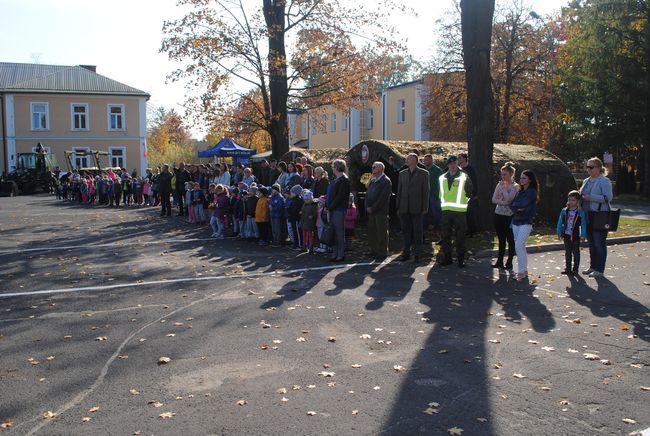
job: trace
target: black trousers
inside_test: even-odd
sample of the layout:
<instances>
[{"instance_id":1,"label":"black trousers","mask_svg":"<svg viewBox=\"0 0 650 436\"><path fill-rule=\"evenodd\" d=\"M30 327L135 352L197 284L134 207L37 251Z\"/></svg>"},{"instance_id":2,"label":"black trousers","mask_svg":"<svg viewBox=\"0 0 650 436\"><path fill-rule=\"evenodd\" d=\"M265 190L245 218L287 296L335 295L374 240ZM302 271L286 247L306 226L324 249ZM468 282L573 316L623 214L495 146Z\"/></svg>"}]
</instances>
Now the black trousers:
<instances>
[{"instance_id":1,"label":"black trousers","mask_svg":"<svg viewBox=\"0 0 650 436\"><path fill-rule=\"evenodd\" d=\"M423 225L424 215L420 213L420 214L399 214L404 243L403 255L411 256L411 247L413 246L414 255L419 258L422 254L423 242Z\"/></svg>"},{"instance_id":2,"label":"black trousers","mask_svg":"<svg viewBox=\"0 0 650 436\"><path fill-rule=\"evenodd\" d=\"M179 215L183 215L184 205L185 195L185 191L183 191L177 190L177 199L179 211Z\"/></svg>"},{"instance_id":3,"label":"black trousers","mask_svg":"<svg viewBox=\"0 0 650 436\"><path fill-rule=\"evenodd\" d=\"M259 232L259 240L264 242L268 242L270 238L269 233L270 224L267 220L266 222L257 222L257 224Z\"/></svg>"},{"instance_id":4,"label":"black trousers","mask_svg":"<svg viewBox=\"0 0 650 436\"><path fill-rule=\"evenodd\" d=\"M565 251L565 259L566 271L576 271L579 269L580 259L580 237L575 237L572 239L570 235L563 235L564 239Z\"/></svg>"},{"instance_id":5,"label":"black trousers","mask_svg":"<svg viewBox=\"0 0 650 436\"><path fill-rule=\"evenodd\" d=\"M506 249L506 242L508 247L508 262L510 265L515 254L515 247L514 236L511 228L512 216L494 214L494 224L498 240L498 263L502 263L503 261Z\"/></svg>"},{"instance_id":6,"label":"black trousers","mask_svg":"<svg viewBox=\"0 0 650 436\"><path fill-rule=\"evenodd\" d=\"M465 212L449 211L443 211L441 219L441 229L442 237L441 248L445 258L445 260L452 260L452 238L455 233L456 252L459 259L464 258L465 252L465 235L467 228Z\"/></svg>"},{"instance_id":7,"label":"black trousers","mask_svg":"<svg viewBox=\"0 0 650 436\"><path fill-rule=\"evenodd\" d=\"M170 197L171 193L169 192L160 192L161 211L161 215L171 215L172 211L172 209Z\"/></svg>"}]
</instances>

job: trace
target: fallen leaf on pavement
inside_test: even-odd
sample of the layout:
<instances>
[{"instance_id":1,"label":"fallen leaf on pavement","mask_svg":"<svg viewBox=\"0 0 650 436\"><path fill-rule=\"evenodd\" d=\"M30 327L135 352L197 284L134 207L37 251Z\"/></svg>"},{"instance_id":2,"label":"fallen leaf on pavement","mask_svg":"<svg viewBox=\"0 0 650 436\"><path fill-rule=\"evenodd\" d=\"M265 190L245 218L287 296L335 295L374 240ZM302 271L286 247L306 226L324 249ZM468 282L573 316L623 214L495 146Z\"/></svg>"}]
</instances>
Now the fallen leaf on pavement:
<instances>
[{"instance_id":1,"label":"fallen leaf on pavement","mask_svg":"<svg viewBox=\"0 0 650 436\"><path fill-rule=\"evenodd\" d=\"M307 411L307 415L312 416L313 416L317 414L317 412L313 411Z\"/></svg>"},{"instance_id":2,"label":"fallen leaf on pavement","mask_svg":"<svg viewBox=\"0 0 650 436\"><path fill-rule=\"evenodd\" d=\"M295 340L298 342L306 342L306 339L304 337L300 337Z\"/></svg>"},{"instance_id":3,"label":"fallen leaf on pavement","mask_svg":"<svg viewBox=\"0 0 650 436\"><path fill-rule=\"evenodd\" d=\"M54 417L58 415L57 414L51 411L45 411L47 412L43 413L43 417L46 419L49 419Z\"/></svg>"},{"instance_id":4,"label":"fallen leaf on pavement","mask_svg":"<svg viewBox=\"0 0 650 436\"><path fill-rule=\"evenodd\" d=\"M247 404L247 400L239 400L238 402L237 400L237 405L242 406L246 405Z\"/></svg>"},{"instance_id":5,"label":"fallen leaf on pavement","mask_svg":"<svg viewBox=\"0 0 650 436\"><path fill-rule=\"evenodd\" d=\"M359 410L352 410L352 415L357 415L359 414Z\"/></svg>"},{"instance_id":6,"label":"fallen leaf on pavement","mask_svg":"<svg viewBox=\"0 0 650 436\"><path fill-rule=\"evenodd\" d=\"M98 408L100 407L96 406L91 408L88 410L88 412L93 413L97 412L100 409Z\"/></svg>"},{"instance_id":7,"label":"fallen leaf on pavement","mask_svg":"<svg viewBox=\"0 0 650 436\"><path fill-rule=\"evenodd\" d=\"M162 419L170 419L177 415L173 412L166 412L159 414L159 416Z\"/></svg>"},{"instance_id":8,"label":"fallen leaf on pavement","mask_svg":"<svg viewBox=\"0 0 650 436\"><path fill-rule=\"evenodd\" d=\"M513 373L513 377L520 379L521 379L525 378L525 376L519 373Z\"/></svg>"},{"instance_id":9,"label":"fallen leaf on pavement","mask_svg":"<svg viewBox=\"0 0 650 436\"><path fill-rule=\"evenodd\" d=\"M480 418L477 418L477 421L484 423L488 421L487 418L482 417L478 417Z\"/></svg>"},{"instance_id":10,"label":"fallen leaf on pavement","mask_svg":"<svg viewBox=\"0 0 650 436\"><path fill-rule=\"evenodd\" d=\"M157 401L153 400L152 400L147 403L151 405L155 408L159 408L163 406L163 404Z\"/></svg>"},{"instance_id":11,"label":"fallen leaf on pavement","mask_svg":"<svg viewBox=\"0 0 650 436\"><path fill-rule=\"evenodd\" d=\"M141 393L135 389L131 389L129 390L130 394L134 395L138 395Z\"/></svg>"},{"instance_id":12,"label":"fallen leaf on pavement","mask_svg":"<svg viewBox=\"0 0 650 436\"><path fill-rule=\"evenodd\" d=\"M11 426L15 424L16 421L13 419L6 419L0 424L0 428L6 429L11 427Z\"/></svg>"},{"instance_id":13,"label":"fallen leaf on pavement","mask_svg":"<svg viewBox=\"0 0 650 436\"><path fill-rule=\"evenodd\" d=\"M598 355L591 353L584 353L583 355L586 360L600 360L600 358Z\"/></svg>"},{"instance_id":14,"label":"fallen leaf on pavement","mask_svg":"<svg viewBox=\"0 0 650 436\"><path fill-rule=\"evenodd\" d=\"M352 364L351 367L354 368L360 368L363 366L360 364Z\"/></svg>"},{"instance_id":15,"label":"fallen leaf on pavement","mask_svg":"<svg viewBox=\"0 0 650 436\"><path fill-rule=\"evenodd\" d=\"M171 358L162 356L164 357L162 357L159 358L158 363L160 365L164 365L170 362L171 362Z\"/></svg>"},{"instance_id":16,"label":"fallen leaf on pavement","mask_svg":"<svg viewBox=\"0 0 650 436\"><path fill-rule=\"evenodd\" d=\"M289 391L288 390L287 388L280 388L275 391L279 394L285 394Z\"/></svg>"},{"instance_id":17,"label":"fallen leaf on pavement","mask_svg":"<svg viewBox=\"0 0 650 436\"><path fill-rule=\"evenodd\" d=\"M336 374L333 372L323 371L318 374L318 375L324 377L332 377Z\"/></svg>"},{"instance_id":18,"label":"fallen leaf on pavement","mask_svg":"<svg viewBox=\"0 0 650 436\"><path fill-rule=\"evenodd\" d=\"M82 417L82 422L87 422L91 421L91 418L89 417Z\"/></svg>"},{"instance_id":19,"label":"fallen leaf on pavement","mask_svg":"<svg viewBox=\"0 0 650 436\"><path fill-rule=\"evenodd\" d=\"M405 372L406 370L407 369L400 365L394 365L393 368L396 372Z\"/></svg>"},{"instance_id":20,"label":"fallen leaf on pavement","mask_svg":"<svg viewBox=\"0 0 650 436\"><path fill-rule=\"evenodd\" d=\"M624 422L630 424L636 424L636 421L632 419L628 418L625 418L621 420Z\"/></svg>"},{"instance_id":21,"label":"fallen leaf on pavement","mask_svg":"<svg viewBox=\"0 0 650 436\"><path fill-rule=\"evenodd\" d=\"M95 341L106 341L107 339L107 337L105 336L100 336L95 338Z\"/></svg>"},{"instance_id":22,"label":"fallen leaf on pavement","mask_svg":"<svg viewBox=\"0 0 650 436\"><path fill-rule=\"evenodd\" d=\"M642 386L639 388L643 391L650 391L650 386Z\"/></svg>"},{"instance_id":23,"label":"fallen leaf on pavement","mask_svg":"<svg viewBox=\"0 0 650 436\"><path fill-rule=\"evenodd\" d=\"M362 334L361 336L360 334L360 339L371 339L371 335L367 334Z\"/></svg>"},{"instance_id":24,"label":"fallen leaf on pavement","mask_svg":"<svg viewBox=\"0 0 650 436\"><path fill-rule=\"evenodd\" d=\"M332 336L330 337L328 337L328 341L331 342L336 342L336 337Z\"/></svg>"},{"instance_id":25,"label":"fallen leaf on pavement","mask_svg":"<svg viewBox=\"0 0 650 436\"><path fill-rule=\"evenodd\" d=\"M543 349L543 350L551 352L555 351L555 348L554 347L550 347L546 346L541 348Z\"/></svg>"},{"instance_id":26,"label":"fallen leaf on pavement","mask_svg":"<svg viewBox=\"0 0 650 436\"><path fill-rule=\"evenodd\" d=\"M447 430L447 432L451 435L456 436L460 436L462 435L464 430L460 428L456 427L454 427Z\"/></svg>"}]
</instances>

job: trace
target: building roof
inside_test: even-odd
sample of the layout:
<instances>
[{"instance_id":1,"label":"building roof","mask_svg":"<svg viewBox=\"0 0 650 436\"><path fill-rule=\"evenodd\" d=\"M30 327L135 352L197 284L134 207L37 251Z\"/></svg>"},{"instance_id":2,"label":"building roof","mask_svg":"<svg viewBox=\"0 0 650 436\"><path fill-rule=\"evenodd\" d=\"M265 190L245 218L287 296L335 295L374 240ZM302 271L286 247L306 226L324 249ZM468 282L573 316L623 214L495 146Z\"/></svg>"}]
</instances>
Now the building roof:
<instances>
[{"instance_id":1,"label":"building roof","mask_svg":"<svg viewBox=\"0 0 650 436\"><path fill-rule=\"evenodd\" d=\"M92 66L68 66L33 64L0 62L0 92L11 93L41 93L64 94L89 94L134 96L151 97L148 93L121 83L96 73Z\"/></svg>"}]
</instances>

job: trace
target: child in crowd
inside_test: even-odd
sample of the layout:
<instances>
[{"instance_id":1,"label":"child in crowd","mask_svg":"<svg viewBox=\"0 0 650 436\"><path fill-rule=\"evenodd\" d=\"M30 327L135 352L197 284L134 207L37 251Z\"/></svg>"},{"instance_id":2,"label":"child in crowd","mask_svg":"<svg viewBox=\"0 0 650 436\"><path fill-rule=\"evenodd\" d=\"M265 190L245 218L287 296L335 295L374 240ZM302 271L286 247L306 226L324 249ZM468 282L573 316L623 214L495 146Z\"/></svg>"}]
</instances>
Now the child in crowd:
<instances>
[{"instance_id":1,"label":"child in crowd","mask_svg":"<svg viewBox=\"0 0 650 436\"><path fill-rule=\"evenodd\" d=\"M320 253L327 253L329 248L327 245L320 242L324 226L327 224L328 220L327 212L325 207L326 201L326 197L323 195L316 200L317 204L317 216L316 223L317 235L319 239L319 246L315 250L315 252Z\"/></svg>"},{"instance_id":2,"label":"child in crowd","mask_svg":"<svg viewBox=\"0 0 650 436\"><path fill-rule=\"evenodd\" d=\"M127 174L123 179L122 177L122 182L123 204L127 206L130 205L131 201L132 187L132 182L131 177Z\"/></svg>"},{"instance_id":3,"label":"child in crowd","mask_svg":"<svg viewBox=\"0 0 650 436\"><path fill-rule=\"evenodd\" d=\"M257 186L252 186L249 190L248 194L244 200L244 209L246 224L247 234L243 237L250 239L259 239L260 235L258 227L255 219L256 213L256 209L258 201L258 190Z\"/></svg>"},{"instance_id":4,"label":"child in crowd","mask_svg":"<svg viewBox=\"0 0 650 436\"><path fill-rule=\"evenodd\" d=\"M193 186L192 182L187 181L189 182L185 182L184 189L185 189L184 194L184 204L187 205L187 215L188 217L187 222L191 224L195 223L195 208L192 203L193 191Z\"/></svg>"},{"instance_id":5,"label":"child in crowd","mask_svg":"<svg viewBox=\"0 0 650 436\"><path fill-rule=\"evenodd\" d=\"M318 207L313 198L313 193L309 190L305 189L302 194L303 202L300 214L300 227L302 231L302 236L303 246L310 254L314 254L314 232L316 228L316 223L318 211Z\"/></svg>"},{"instance_id":6,"label":"child in crowd","mask_svg":"<svg viewBox=\"0 0 650 436\"><path fill-rule=\"evenodd\" d=\"M243 171L244 178L243 176L242 182L249 186L254 182L255 182L255 177L252 173L252 172L251 168L245 168Z\"/></svg>"},{"instance_id":7,"label":"child in crowd","mask_svg":"<svg viewBox=\"0 0 650 436\"><path fill-rule=\"evenodd\" d=\"M300 250L302 237L299 229L300 215L303 205L303 201L300 196L304 189L299 185L295 185L290 189L290 193L286 204L287 214L287 219L291 233L292 247L293 250Z\"/></svg>"},{"instance_id":8,"label":"child in crowd","mask_svg":"<svg viewBox=\"0 0 650 436\"><path fill-rule=\"evenodd\" d=\"M233 238L239 236L242 231L243 211L242 198L243 192L247 192L247 188L231 187L230 208L232 219Z\"/></svg>"},{"instance_id":9,"label":"child in crowd","mask_svg":"<svg viewBox=\"0 0 650 436\"><path fill-rule=\"evenodd\" d=\"M225 239L225 231L224 220L229 200L226 192L226 188L222 185L217 185L215 191L213 211L213 216L210 223L212 227L213 231L212 237L219 239Z\"/></svg>"},{"instance_id":10,"label":"child in crowd","mask_svg":"<svg viewBox=\"0 0 650 436\"><path fill-rule=\"evenodd\" d=\"M88 202L88 186L86 178L85 177L80 180L80 188L81 202L85 204L89 203Z\"/></svg>"},{"instance_id":11,"label":"child in crowd","mask_svg":"<svg viewBox=\"0 0 650 436\"><path fill-rule=\"evenodd\" d=\"M136 177L133 182L133 196L134 204L141 206L143 202L143 182L141 178L140 177Z\"/></svg>"},{"instance_id":12,"label":"child in crowd","mask_svg":"<svg viewBox=\"0 0 650 436\"><path fill-rule=\"evenodd\" d=\"M256 225L259 231L259 239L258 244L262 246L267 245L269 240L270 218L270 212L268 194L268 188L262 186L259 190L259 197L256 203L254 220L255 218Z\"/></svg>"},{"instance_id":13,"label":"child in crowd","mask_svg":"<svg viewBox=\"0 0 650 436\"><path fill-rule=\"evenodd\" d=\"M193 207L194 211L194 223L199 224L203 224L204 222L203 205L204 207L204 195L199 183L194 181L193 185L191 206Z\"/></svg>"},{"instance_id":14,"label":"child in crowd","mask_svg":"<svg viewBox=\"0 0 650 436\"><path fill-rule=\"evenodd\" d=\"M559 239L564 241L565 251L565 270L560 273L567 275L578 274L580 259L580 246L581 238L585 237L587 229L587 218L585 213L579 206L579 202L581 198L580 192L574 190L568 193L567 206L561 210L557 224L557 234Z\"/></svg>"},{"instance_id":15,"label":"child in crowd","mask_svg":"<svg viewBox=\"0 0 650 436\"><path fill-rule=\"evenodd\" d=\"M121 182L118 177L117 179L113 180L113 194L116 207L120 207L120 202L122 198L122 186Z\"/></svg>"},{"instance_id":16,"label":"child in crowd","mask_svg":"<svg viewBox=\"0 0 650 436\"><path fill-rule=\"evenodd\" d=\"M92 177L89 178L88 182L89 193L88 191L89 196L89 200L90 204L94 204L96 199L96 184L95 184L99 177L97 175L96 178L92 180Z\"/></svg>"},{"instance_id":17,"label":"child in crowd","mask_svg":"<svg viewBox=\"0 0 650 436\"><path fill-rule=\"evenodd\" d=\"M272 246L279 247L286 240L286 220L285 201L281 194L281 188L279 184L274 184L272 187L272 194L268 201L270 212L271 227L273 239Z\"/></svg>"},{"instance_id":18,"label":"child in crowd","mask_svg":"<svg viewBox=\"0 0 650 436\"><path fill-rule=\"evenodd\" d=\"M354 233L357 217L357 209L355 203L353 194L349 194L349 200L348 207L346 212L345 225L344 223L345 231L345 243L346 245L345 249L349 251L351 249L352 241L354 238Z\"/></svg>"},{"instance_id":19,"label":"child in crowd","mask_svg":"<svg viewBox=\"0 0 650 436\"><path fill-rule=\"evenodd\" d=\"M150 178L145 178L143 185L143 194L144 204L145 206L149 206L153 204L150 200L151 199L150 194L151 196L151 187Z\"/></svg>"}]
</instances>

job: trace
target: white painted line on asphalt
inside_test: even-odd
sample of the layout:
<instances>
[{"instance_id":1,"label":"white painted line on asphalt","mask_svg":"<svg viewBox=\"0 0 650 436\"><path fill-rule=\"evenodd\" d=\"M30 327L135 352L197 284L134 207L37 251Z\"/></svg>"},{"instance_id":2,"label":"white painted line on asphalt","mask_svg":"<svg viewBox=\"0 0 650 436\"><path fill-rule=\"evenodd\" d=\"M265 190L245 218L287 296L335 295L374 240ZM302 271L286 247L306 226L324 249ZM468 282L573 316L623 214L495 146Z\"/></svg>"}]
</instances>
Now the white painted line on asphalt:
<instances>
[{"instance_id":1,"label":"white painted line on asphalt","mask_svg":"<svg viewBox=\"0 0 650 436\"><path fill-rule=\"evenodd\" d=\"M88 249L112 247L121 247L137 245L152 245L170 243L181 243L188 242L207 241L216 240L213 238L190 238L186 239L169 239L153 241L129 242L119 242L99 244L85 245L55 246L27 248L21 248L0 250L0 254L10 254L30 252L41 251L59 251L73 249Z\"/></svg>"},{"instance_id":2,"label":"white painted line on asphalt","mask_svg":"<svg viewBox=\"0 0 650 436\"><path fill-rule=\"evenodd\" d=\"M362 263L356 263L303 268L288 270L277 270L242 274L224 275L219 276L191 277L165 280L145 281L117 284L70 288L65 288L23 292L6 292L0 291L0 298L20 297L24 296L47 295L63 293L71 293L89 291L107 290L146 286L163 284L167 284L202 281L259 277L276 275L281 276L306 272L329 270L360 266L378 266L382 263L367 262Z\"/></svg>"}]
</instances>

